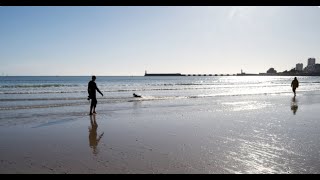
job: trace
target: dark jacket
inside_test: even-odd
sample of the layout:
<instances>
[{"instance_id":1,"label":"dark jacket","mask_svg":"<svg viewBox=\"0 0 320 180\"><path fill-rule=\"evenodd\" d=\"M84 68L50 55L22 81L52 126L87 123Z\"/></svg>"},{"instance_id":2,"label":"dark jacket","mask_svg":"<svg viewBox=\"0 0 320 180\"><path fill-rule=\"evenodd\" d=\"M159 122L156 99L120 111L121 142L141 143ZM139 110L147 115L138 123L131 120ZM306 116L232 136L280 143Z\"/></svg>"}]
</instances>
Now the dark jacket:
<instances>
[{"instance_id":1,"label":"dark jacket","mask_svg":"<svg viewBox=\"0 0 320 180\"><path fill-rule=\"evenodd\" d=\"M96 87L97 89L96 84L94 81L90 81L88 84L88 92L89 96L91 99L96 98Z\"/></svg>"},{"instance_id":2,"label":"dark jacket","mask_svg":"<svg viewBox=\"0 0 320 180\"><path fill-rule=\"evenodd\" d=\"M297 79L294 79L291 84L291 87L294 88L298 88L299 87L299 83Z\"/></svg>"}]
</instances>

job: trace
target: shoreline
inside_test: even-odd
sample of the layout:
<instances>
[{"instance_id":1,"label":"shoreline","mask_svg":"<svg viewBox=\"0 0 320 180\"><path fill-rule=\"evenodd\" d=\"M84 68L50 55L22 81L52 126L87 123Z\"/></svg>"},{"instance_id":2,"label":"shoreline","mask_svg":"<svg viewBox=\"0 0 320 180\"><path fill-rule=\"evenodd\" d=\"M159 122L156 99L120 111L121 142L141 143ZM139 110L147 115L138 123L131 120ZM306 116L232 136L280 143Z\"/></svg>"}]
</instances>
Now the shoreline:
<instances>
[{"instance_id":1,"label":"shoreline","mask_svg":"<svg viewBox=\"0 0 320 180\"><path fill-rule=\"evenodd\" d=\"M164 74L158 73L160 74L155 75L149 74L147 76L143 75L97 75L97 77L162 77L160 76L167 77L176 77L183 76L192 77L196 77L200 76L201 77L206 76L210 77L211 75L212 77L219 76L217 77L224 76L309 76L311 77L316 76L320 76L320 74L274 74L231 74L233 73L227 74L208 74L202 73L198 74L194 74L190 73L190 74L177 73L181 75L168 75L164 73ZM17 77L56 77L60 78L65 77L91 77L91 75L9 75L7 76L0 76L0 78Z\"/></svg>"}]
</instances>

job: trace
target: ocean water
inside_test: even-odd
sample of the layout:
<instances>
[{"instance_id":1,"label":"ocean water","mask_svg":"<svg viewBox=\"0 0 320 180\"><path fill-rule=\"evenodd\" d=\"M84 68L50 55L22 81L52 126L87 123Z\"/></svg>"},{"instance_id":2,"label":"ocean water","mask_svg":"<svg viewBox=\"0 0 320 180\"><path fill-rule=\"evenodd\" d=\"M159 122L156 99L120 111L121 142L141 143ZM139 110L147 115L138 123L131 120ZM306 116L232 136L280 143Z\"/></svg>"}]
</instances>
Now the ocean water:
<instances>
[{"instance_id":1,"label":"ocean water","mask_svg":"<svg viewBox=\"0 0 320 180\"><path fill-rule=\"evenodd\" d=\"M171 100L191 98L204 98L218 96L248 96L266 94L292 95L291 84L293 77L271 76L203 76L161 77L127 76L109 77L111 76L98 76L96 82L99 89L104 93L103 97L97 92L98 103L111 103L141 101L148 101ZM0 78L0 111L22 109L45 108L50 108L68 106L76 106L88 104L87 95L87 85L91 78L90 76L6 76ZM320 77L305 77L298 77L301 86L298 89L298 94L312 93L313 94L320 94ZM133 98L132 93L142 95L142 98Z\"/></svg>"}]
</instances>

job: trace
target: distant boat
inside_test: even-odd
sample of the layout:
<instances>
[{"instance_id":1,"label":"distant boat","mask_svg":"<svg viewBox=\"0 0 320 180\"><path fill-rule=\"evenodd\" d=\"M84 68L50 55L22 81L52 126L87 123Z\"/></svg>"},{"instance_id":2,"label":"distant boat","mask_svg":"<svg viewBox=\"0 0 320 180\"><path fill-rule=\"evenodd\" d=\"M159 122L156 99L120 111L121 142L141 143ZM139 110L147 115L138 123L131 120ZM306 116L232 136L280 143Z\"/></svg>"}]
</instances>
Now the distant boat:
<instances>
[{"instance_id":1,"label":"distant boat","mask_svg":"<svg viewBox=\"0 0 320 180\"><path fill-rule=\"evenodd\" d=\"M146 72L145 70L145 75L143 76L185 76L180 73L151 73L151 74Z\"/></svg>"},{"instance_id":2,"label":"distant boat","mask_svg":"<svg viewBox=\"0 0 320 180\"><path fill-rule=\"evenodd\" d=\"M180 73L161 73L159 74L145 74L145 76L184 76Z\"/></svg>"}]
</instances>

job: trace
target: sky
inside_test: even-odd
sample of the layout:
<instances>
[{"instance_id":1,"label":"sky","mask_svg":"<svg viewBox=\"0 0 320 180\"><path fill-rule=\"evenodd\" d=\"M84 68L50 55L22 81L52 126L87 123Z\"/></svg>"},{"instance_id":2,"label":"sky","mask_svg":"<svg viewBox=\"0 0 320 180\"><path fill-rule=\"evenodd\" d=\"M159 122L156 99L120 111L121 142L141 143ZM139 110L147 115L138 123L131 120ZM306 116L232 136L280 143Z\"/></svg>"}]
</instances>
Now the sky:
<instances>
[{"instance_id":1,"label":"sky","mask_svg":"<svg viewBox=\"0 0 320 180\"><path fill-rule=\"evenodd\" d=\"M256 7L252 6L194 6L111 6L85 7L81 6L13 7L1 6L0 11L0 75L47 75L88 76L92 75L105 76L143 76L146 69L149 73L218 74L231 74L240 73L241 69L247 73L256 73L265 72L272 67L280 72L294 68L297 63L302 63L306 66L308 58L313 57L320 63L320 6L260 6Z\"/></svg>"}]
</instances>

